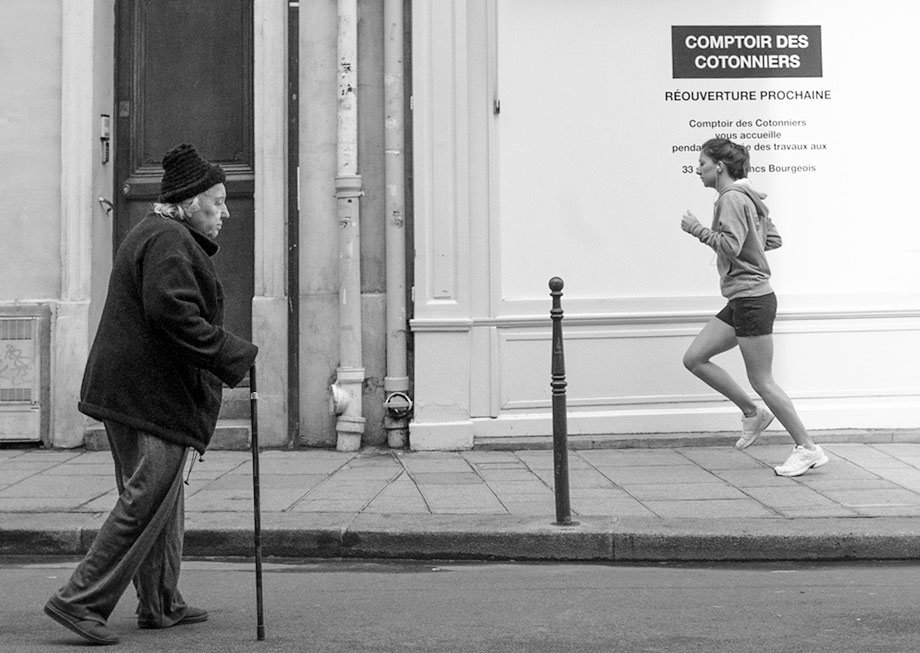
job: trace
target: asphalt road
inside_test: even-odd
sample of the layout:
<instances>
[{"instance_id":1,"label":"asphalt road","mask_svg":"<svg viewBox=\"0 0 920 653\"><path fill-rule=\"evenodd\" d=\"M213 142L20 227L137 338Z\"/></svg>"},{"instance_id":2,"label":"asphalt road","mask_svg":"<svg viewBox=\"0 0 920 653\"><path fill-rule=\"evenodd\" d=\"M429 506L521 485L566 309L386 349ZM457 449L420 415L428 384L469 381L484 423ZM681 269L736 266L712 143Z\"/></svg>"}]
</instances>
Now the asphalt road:
<instances>
[{"instance_id":1,"label":"asphalt road","mask_svg":"<svg viewBox=\"0 0 920 653\"><path fill-rule=\"evenodd\" d=\"M141 651L438 651L861 651L920 651L920 563L776 564L615 566L579 564L482 564L309 561L300 563L264 564L266 641L256 642L254 575L251 564L229 561L185 561L180 584L188 602L211 610L209 622L158 631L140 630L135 627L132 590L127 591L109 622L121 638L120 650ZM65 651L82 641L42 614L43 601L68 578L73 561L0 560L0 650L7 652Z\"/></svg>"}]
</instances>

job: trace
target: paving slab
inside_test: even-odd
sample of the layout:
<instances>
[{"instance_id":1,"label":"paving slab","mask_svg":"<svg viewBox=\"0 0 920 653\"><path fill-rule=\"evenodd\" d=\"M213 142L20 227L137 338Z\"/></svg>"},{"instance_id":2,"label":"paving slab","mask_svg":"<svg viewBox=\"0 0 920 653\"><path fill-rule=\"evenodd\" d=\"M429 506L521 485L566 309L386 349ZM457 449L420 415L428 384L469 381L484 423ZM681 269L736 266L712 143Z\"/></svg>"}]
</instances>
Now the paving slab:
<instances>
[{"instance_id":1,"label":"paving slab","mask_svg":"<svg viewBox=\"0 0 920 653\"><path fill-rule=\"evenodd\" d=\"M574 453L575 458L587 461L597 467L629 467L657 465L673 466L678 465L692 465L693 461L678 450L664 449L653 449L649 450L643 449L632 450L628 449L619 449L615 450L599 450L579 451Z\"/></svg>"},{"instance_id":2,"label":"paving slab","mask_svg":"<svg viewBox=\"0 0 920 653\"><path fill-rule=\"evenodd\" d=\"M704 483L688 484L668 483L666 484L629 484L622 487L634 498L642 502L669 500L673 501L690 500L725 499L742 499L747 498L747 494L727 483Z\"/></svg>"},{"instance_id":3,"label":"paving slab","mask_svg":"<svg viewBox=\"0 0 920 653\"><path fill-rule=\"evenodd\" d=\"M778 516L775 511L752 499L693 499L677 501L653 500L642 502L645 506L659 516L665 518L680 518L695 519L699 518L718 519L731 519L761 517L768 518Z\"/></svg>"},{"instance_id":4,"label":"paving slab","mask_svg":"<svg viewBox=\"0 0 920 653\"><path fill-rule=\"evenodd\" d=\"M40 472L35 469L11 469L4 469L2 475L0 475L0 490Z\"/></svg>"},{"instance_id":5,"label":"paving slab","mask_svg":"<svg viewBox=\"0 0 920 653\"><path fill-rule=\"evenodd\" d=\"M917 473L917 468L913 466L909 469L892 470L888 469L877 472L880 478L914 492L920 492L920 477ZM920 459L918 459L918 465L920 465Z\"/></svg>"},{"instance_id":6,"label":"paving slab","mask_svg":"<svg viewBox=\"0 0 920 653\"><path fill-rule=\"evenodd\" d=\"M114 474L110 476L102 476L94 474L59 476L50 474L34 474L0 490L0 499L11 498L43 498L82 497L86 500L100 496L116 485Z\"/></svg>"},{"instance_id":7,"label":"paving slab","mask_svg":"<svg viewBox=\"0 0 920 653\"><path fill-rule=\"evenodd\" d=\"M544 483L541 479L532 479L530 480L492 481L486 483L495 494L525 495L553 495L553 488L551 484Z\"/></svg>"},{"instance_id":8,"label":"paving slab","mask_svg":"<svg viewBox=\"0 0 920 653\"><path fill-rule=\"evenodd\" d=\"M610 480L618 484L667 483L685 485L700 483L712 483L721 480L711 472L695 464L693 465L668 465L646 466L626 468L620 468L615 472L610 472Z\"/></svg>"},{"instance_id":9,"label":"paving slab","mask_svg":"<svg viewBox=\"0 0 920 653\"><path fill-rule=\"evenodd\" d=\"M477 467L477 472L481 478L487 482L526 482L532 480L534 475L532 471L525 467L521 466L515 467Z\"/></svg>"},{"instance_id":10,"label":"paving slab","mask_svg":"<svg viewBox=\"0 0 920 653\"><path fill-rule=\"evenodd\" d=\"M814 510L829 509L835 505L834 501L823 494L811 488L804 486L791 486L781 487L753 487L745 488L744 491L748 496L764 505L774 509Z\"/></svg>"}]
</instances>

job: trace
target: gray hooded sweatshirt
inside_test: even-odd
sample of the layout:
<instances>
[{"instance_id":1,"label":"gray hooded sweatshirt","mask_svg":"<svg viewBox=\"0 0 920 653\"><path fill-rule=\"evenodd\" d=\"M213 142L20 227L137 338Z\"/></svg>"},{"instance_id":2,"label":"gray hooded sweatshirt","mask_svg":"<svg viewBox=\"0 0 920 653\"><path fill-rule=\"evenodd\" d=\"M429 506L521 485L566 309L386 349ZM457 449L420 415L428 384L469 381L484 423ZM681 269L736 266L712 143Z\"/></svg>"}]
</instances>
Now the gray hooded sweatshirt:
<instances>
[{"instance_id":1,"label":"gray hooded sweatshirt","mask_svg":"<svg viewBox=\"0 0 920 653\"><path fill-rule=\"evenodd\" d=\"M781 247L782 240L769 217L769 210L763 201L764 195L754 190L745 182L734 184L721 192L714 205L712 227L708 228L698 223L691 228L690 233L716 252L721 291L723 296L730 300L742 297L759 297L773 292L769 282L771 271L764 252Z\"/></svg>"}]
</instances>

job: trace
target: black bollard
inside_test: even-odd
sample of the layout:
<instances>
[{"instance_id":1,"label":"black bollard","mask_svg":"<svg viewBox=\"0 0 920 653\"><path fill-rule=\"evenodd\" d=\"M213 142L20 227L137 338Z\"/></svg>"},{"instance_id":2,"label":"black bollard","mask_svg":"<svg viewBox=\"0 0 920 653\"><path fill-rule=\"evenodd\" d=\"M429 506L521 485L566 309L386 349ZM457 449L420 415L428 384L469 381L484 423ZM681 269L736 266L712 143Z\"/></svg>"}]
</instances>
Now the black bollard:
<instances>
[{"instance_id":1,"label":"black bollard","mask_svg":"<svg viewBox=\"0 0 920 653\"><path fill-rule=\"evenodd\" d=\"M564 282L560 277L553 277L549 282L552 300L551 318L552 322L552 353L551 376L554 462L554 485L557 525L572 525L569 488L567 445L567 418L565 369L562 330L563 311L561 307L561 299Z\"/></svg>"}]
</instances>

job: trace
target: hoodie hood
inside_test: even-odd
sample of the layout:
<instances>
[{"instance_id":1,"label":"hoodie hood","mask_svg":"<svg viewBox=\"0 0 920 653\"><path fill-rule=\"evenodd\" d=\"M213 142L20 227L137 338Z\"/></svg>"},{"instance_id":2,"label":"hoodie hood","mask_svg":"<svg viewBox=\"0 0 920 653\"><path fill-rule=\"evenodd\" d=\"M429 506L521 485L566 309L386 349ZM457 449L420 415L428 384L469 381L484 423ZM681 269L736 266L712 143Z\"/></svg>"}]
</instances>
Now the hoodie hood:
<instances>
[{"instance_id":1,"label":"hoodie hood","mask_svg":"<svg viewBox=\"0 0 920 653\"><path fill-rule=\"evenodd\" d=\"M756 208L758 215L765 217L769 217L769 210L763 200L767 197L767 194L756 190L752 187L750 180L745 177L734 182L732 186L722 192L733 190L737 190L746 194L752 201Z\"/></svg>"}]
</instances>

